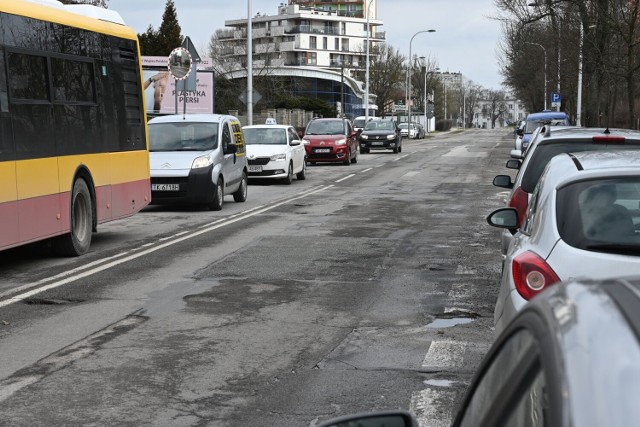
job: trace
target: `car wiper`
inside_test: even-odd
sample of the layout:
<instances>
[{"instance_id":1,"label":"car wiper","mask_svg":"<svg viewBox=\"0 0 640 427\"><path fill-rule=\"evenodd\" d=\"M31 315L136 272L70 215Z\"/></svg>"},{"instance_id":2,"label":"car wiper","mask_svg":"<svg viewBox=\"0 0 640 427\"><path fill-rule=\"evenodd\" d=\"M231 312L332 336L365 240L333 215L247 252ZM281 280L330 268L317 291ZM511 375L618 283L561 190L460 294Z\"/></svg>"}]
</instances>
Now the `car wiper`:
<instances>
[{"instance_id":1,"label":"car wiper","mask_svg":"<svg viewBox=\"0 0 640 427\"><path fill-rule=\"evenodd\" d=\"M620 253L618 254L640 255L640 245L636 244L626 244L606 243L601 244L594 244L586 245L586 249L589 250L602 251Z\"/></svg>"}]
</instances>

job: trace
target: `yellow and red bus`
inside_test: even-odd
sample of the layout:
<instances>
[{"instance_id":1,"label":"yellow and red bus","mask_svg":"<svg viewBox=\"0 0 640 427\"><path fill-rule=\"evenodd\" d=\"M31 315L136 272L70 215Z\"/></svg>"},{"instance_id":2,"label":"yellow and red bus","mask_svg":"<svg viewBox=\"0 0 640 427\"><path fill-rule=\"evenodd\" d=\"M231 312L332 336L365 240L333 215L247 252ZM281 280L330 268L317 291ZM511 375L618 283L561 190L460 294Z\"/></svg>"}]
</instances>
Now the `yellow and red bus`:
<instances>
[{"instance_id":1,"label":"yellow and red bus","mask_svg":"<svg viewBox=\"0 0 640 427\"><path fill-rule=\"evenodd\" d=\"M55 1L0 0L0 250L50 238L57 253L72 256L81 255L89 249L92 235L98 224L132 215L150 203L149 157L140 55L136 33L124 23L116 12L91 6L65 6Z\"/></svg>"}]
</instances>

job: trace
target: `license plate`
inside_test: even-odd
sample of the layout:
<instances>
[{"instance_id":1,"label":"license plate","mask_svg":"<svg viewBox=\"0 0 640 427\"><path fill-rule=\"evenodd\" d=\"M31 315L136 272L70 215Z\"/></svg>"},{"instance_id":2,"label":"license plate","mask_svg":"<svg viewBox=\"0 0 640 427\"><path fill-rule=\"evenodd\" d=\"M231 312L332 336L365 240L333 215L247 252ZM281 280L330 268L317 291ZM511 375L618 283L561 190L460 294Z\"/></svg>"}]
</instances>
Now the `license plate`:
<instances>
[{"instance_id":1,"label":"license plate","mask_svg":"<svg viewBox=\"0 0 640 427\"><path fill-rule=\"evenodd\" d=\"M151 186L151 190L154 191L179 191L180 184L152 184Z\"/></svg>"},{"instance_id":2,"label":"license plate","mask_svg":"<svg viewBox=\"0 0 640 427\"><path fill-rule=\"evenodd\" d=\"M379 146L384 145L384 142L380 141L376 141L372 142L372 146L373 145Z\"/></svg>"},{"instance_id":3,"label":"license plate","mask_svg":"<svg viewBox=\"0 0 640 427\"><path fill-rule=\"evenodd\" d=\"M258 173L263 171L262 166L258 165L249 165L248 168L248 172L256 172Z\"/></svg>"},{"instance_id":4,"label":"license plate","mask_svg":"<svg viewBox=\"0 0 640 427\"><path fill-rule=\"evenodd\" d=\"M329 148L316 148L314 151L314 152L319 153L330 153L331 151L331 149Z\"/></svg>"}]
</instances>

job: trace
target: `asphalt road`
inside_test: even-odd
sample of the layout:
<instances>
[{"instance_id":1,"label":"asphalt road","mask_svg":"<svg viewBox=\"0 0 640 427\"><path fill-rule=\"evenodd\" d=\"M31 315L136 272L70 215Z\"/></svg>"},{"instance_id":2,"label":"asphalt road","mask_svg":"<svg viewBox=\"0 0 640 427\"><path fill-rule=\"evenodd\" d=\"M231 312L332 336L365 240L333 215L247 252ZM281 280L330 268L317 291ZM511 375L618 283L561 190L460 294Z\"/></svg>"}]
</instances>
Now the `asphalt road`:
<instances>
[{"instance_id":1,"label":"asphalt road","mask_svg":"<svg viewBox=\"0 0 640 427\"><path fill-rule=\"evenodd\" d=\"M485 224L485 215L503 203L504 194L491 184L494 175L503 172L513 138L509 131L480 129L442 134L420 141L405 141L402 153L376 152L361 156L352 166L320 165L309 167L307 180L288 185L250 181L248 202L235 204L229 195L222 211L151 206L132 218L103 225L94 237L90 253L80 258L55 258L44 243L2 252L0 265L0 426L68 425L241 426L313 426L326 419L356 412L396 408L409 409L418 416L421 426L446 426L452 421L474 371L493 340L493 309L498 287L501 261L498 232Z\"/></svg>"}]
</instances>

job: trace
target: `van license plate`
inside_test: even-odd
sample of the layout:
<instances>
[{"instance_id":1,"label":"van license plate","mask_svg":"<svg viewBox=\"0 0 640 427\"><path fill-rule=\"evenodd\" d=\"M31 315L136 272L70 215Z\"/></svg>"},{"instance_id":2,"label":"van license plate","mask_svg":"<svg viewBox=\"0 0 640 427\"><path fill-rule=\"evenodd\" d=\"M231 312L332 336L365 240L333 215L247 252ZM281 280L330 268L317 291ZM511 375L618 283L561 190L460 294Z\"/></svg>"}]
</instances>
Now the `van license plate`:
<instances>
[{"instance_id":1,"label":"van license plate","mask_svg":"<svg viewBox=\"0 0 640 427\"><path fill-rule=\"evenodd\" d=\"M262 166L258 165L249 165L248 168L248 172L250 172L259 173L263 171Z\"/></svg>"},{"instance_id":2,"label":"van license plate","mask_svg":"<svg viewBox=\"0 0 640 427\"><path fill-rule=\"evenodd\" d=\"M180 184L152 184L151 186L151 190L154 191L179 191L180 189Z\"/></svg>"}]
</instances>

